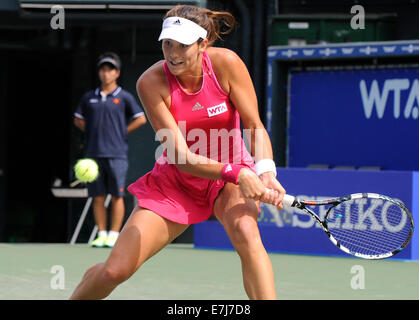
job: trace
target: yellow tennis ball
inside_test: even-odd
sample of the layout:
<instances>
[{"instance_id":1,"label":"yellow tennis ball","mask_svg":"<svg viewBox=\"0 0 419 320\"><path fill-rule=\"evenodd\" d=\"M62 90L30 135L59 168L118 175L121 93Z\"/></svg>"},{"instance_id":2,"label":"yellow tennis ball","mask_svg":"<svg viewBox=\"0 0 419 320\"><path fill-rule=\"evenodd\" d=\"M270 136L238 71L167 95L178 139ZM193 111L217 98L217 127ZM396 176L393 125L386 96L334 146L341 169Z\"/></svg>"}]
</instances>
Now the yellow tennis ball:
<instances>
[{"instance_id":1,"label":"yellow tennis ball","mask_svg":"<svg viewBox=\"0 0 419 320\"><path fill-rule=\"evenodd\" d=\"M77 179L83 182L92 182L97 179L99 173L99 169L97 164L94 160L86 158L87 159L82 159L78 160L74 167L75 175Z\"/></svg>"}]
</instances>

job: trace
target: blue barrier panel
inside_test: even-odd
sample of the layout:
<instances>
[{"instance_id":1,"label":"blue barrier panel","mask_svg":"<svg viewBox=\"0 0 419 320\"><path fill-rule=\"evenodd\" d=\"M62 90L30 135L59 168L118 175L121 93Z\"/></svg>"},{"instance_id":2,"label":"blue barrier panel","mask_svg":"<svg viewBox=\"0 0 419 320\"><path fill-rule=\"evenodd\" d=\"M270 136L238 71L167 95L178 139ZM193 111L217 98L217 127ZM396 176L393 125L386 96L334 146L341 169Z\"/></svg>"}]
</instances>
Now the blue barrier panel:
<instances>
[{"instance_id":1,"label":"blue barrier panel","mask_svg":"<svg viewBox=\"0 0 419 320\"><path fill-rule=\"evenodd\" d=\"M382 194L402 200L411 211L415 219L419 214L419 172L399 171L372 171L290 168L278 168L278 178L289 194L300 197L317 199L343 196L352 193L369 192ZM332 244L322 230L311 218L298 209L290 208L279 211L273 206L262 204L262 211L259 217L259 227L265 248L270 252L293 253L304 254L338 256L348 256ZM220 222L215 221L207 221L194 225L194 246L199 248L234 249ZM419 237L416 232L410 244L394 258L413 260L419 259ZM325 210L321 206L319 210ZM317 211L321 216L322 212Z\"/></svg>"},{"instance_id":2,"label":"blue barrier panel","mask_svg":"<svg viewBox=\"0 0 419 320\"><path fill-rule=\"evenodd\" d=\"M412 148L412 141L419 141L418 123L419 115L419 68L385 68L374 70L347 70L294 72L290 73L288 159L288 167L306 167L311 164L328 164L332 166L376 166L386 170L419 170L419 148ZM327 146L324 150L321 146Z\"/></svg>"},{"instance_id":3,"label":"blue barrier panel","mask_svg":"<svg viewBox=\"0 0 419 320\"><path fill-rule=\"evenodd\" d=\"M275 101L278 95L277 81L275 71L277 63L281 64L293 61L318 61L320 65L326 60L334 60L338 66L341 61L345 61L352 60L356 66L358 59L362 60L366 58L381 57L385 57L389 62L392 58L395 64L401 63L397 58L408 57L415 57L419 56L419 40L406 40L401 41L369 42L327 44L307 45L301 47L289 46L272 46L268 47L267 56L266 113L266 129L271 136L273 123L275 119L271 118L276 107ZM407 102L402 96L408 92L412 92L409 108L405 109L407 114L414 117L418 115L418 111L412 111L416 107L411 103L416 95L417 85L413 81L407 86L404 84L397 88L393 87L394 83L387 83L387 90L384 90L385 82L377 83L378 87L368 93L369 97L373 99L373 95L382 102L386 101L388 93L395 98L389 97L387 110L398 105L402 108L408 106L404 103L391 106L392 101L400 101L399 98ZM343 98L339 100L339 104L344 103L345 99ZM317 83L322 83L325 88L329 86L318 80ZM372 83L368 83L368 88L372 89ZM400 80L405 78L404 74L402 78L393 80ZM309 104L312 105L312 101L309 98ZM407 73L411 72L406 68ZM402 113L406 113L403 109Z\"/></svg>"}]
</instances>

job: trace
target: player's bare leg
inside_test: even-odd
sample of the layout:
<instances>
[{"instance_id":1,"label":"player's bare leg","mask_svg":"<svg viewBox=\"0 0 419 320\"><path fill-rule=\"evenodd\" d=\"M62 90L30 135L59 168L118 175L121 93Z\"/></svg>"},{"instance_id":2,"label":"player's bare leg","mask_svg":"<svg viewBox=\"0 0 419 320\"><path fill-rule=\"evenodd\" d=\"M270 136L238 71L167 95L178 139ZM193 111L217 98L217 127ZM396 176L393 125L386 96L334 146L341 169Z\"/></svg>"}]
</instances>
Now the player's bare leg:
<instances>
[{"instance_id":1,"label":"player's bare leg","mask_svg":"<svg viewBox=\"0 0 419 320\"><path fill-rule=\"evenodd\" d=\"M242 265L242 270L244 286L247 294L250 299L276 299L276 292L274 284L274 275L270 259L262 242L257 224L258 211L257 204L254 200L244 198L241 194L239 187L235 185L227 183L215 201L214 210L218 219L223 225L232 243L240 257Z\"/></svg>"},{"instance_id":2,"label":"player's bare leg","mask_svg":"<svg viewBox=\"0 0 419 320\"><path fill-rule=\"evenodd\" d=\"M82 280L73 293L70 299L102 299L106 297L121 283L128 279L144 262L155 254L181 234L188 226L172 222L148 210L138 207L136 207L123 228L119 237L107 260L103 263L97 264L87 270Z\"/></svg>"}]
</instances>

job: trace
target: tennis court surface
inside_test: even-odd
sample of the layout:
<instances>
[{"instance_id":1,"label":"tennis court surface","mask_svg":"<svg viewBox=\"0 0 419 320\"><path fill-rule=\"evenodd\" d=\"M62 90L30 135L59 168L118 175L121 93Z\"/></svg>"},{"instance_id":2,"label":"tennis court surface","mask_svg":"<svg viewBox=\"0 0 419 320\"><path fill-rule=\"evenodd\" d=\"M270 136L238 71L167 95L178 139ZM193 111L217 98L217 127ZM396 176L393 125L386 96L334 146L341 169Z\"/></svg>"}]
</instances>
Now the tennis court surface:
<instances>
[{"instance_id":1,"label":"tennis court surface","mask_svg":"<svg viewBox=\"0 0 419 320\"><path fill-rule=\"evenodd\" d=\"M270 256L275 273L275 280L279 299L287 300L330 299L335 300L358 299L366 300L407 299L419 299L419 262L389 260L371 261L358 259L280 254L271 253ZM171 244L146 263L127 281L118 287L107 299L120 300L236 300L247 299L242 283L241 267L238 255L233 251L195 249L190 244ZM1 243L0 248L0 300L7 300L57 300L68 299L87 269L94 264L105 260L111 249L91 248L84 244L11 244Z\"/></svg>"}]
</instances>

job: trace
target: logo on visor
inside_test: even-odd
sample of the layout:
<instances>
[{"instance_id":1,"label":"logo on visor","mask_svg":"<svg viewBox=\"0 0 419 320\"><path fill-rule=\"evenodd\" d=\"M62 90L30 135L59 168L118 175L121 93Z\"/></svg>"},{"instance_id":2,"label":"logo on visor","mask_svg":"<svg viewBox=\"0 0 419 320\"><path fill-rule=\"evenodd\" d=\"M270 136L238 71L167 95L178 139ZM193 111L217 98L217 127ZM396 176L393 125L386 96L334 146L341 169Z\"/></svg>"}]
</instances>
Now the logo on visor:
<instances>
[{"instance_id":1,"label":"logo on visor","mask_svg":"<svg viewBox=\"0 0 419 320\"><path fill-rule=\"evenodd\" d=\"M175 25L180 25L181 23L179 19L178 19L174 22L172 23Z\"/></svg>"}]
</instances>

